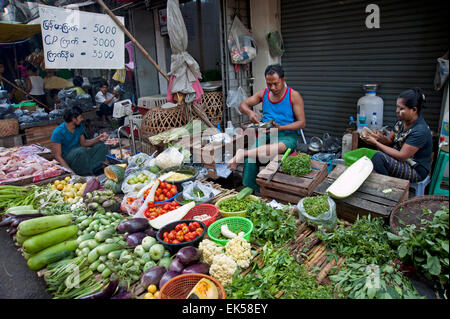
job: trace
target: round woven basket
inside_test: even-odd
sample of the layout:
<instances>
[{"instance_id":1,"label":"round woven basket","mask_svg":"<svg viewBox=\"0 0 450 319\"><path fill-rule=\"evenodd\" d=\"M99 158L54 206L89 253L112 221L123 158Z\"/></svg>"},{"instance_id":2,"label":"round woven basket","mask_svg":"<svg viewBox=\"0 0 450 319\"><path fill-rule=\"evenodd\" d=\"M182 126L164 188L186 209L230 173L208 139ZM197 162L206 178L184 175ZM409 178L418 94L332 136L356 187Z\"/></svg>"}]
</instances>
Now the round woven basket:
<instances>
[{"instance_id":1,"label":"round woven basket","mask_svg":"<svg viewBox=\"0 0 450 319\"><path fill-rule=\"evenodd\" d=\"M189 293L200 280L204 278L208 279L213 282L216 286L219 294L217 299L226 299L226 293L224 288L217 279L211 276L203 274L197 273L193 273L191 274L183 274L176 277L170 280L164 284L160 291L160 299L186 299Z\"/></svg>"},{"instance_id":2,"label":"round woven basket","mask_svg":"<svg viewBox=\"0 0 450 319\"><path fill-rule=\"evenodd\" d=\"M221 232L221 225L228 225L229 230L237 234L240 232L244 232L245 233L243 237L249 243L251 234L254 228L254 226L250 219L242 217L227 217L225 218L221 218L216 221L208 227L207 232L209 238L217 244L224 246L231 240L229 239L219 239Z\"/></svg>"},{"instance_id":3,"label":"round woven basket","mask_svg":"<svg viewBox=\"0 0 450 319\"><path fill-rule=\"evenodd\" d=\"M213 125L222 124L223 118L223 108L224 104L222 91L212 91L208 92L206 91L202 97L202 100L200 104L197 104L204 112ZM198 117L193 111L191 116L193 120L194 119L198 119Z\"/></svg>"},{"instance_id":4,"label":"round woven basket","mask_svg":"<svg viewBox=\"0 0 450 319\"><path fill-rule=\"evenodd\" d=\"M144 116L141 123L141 132L143 136L147 137L155 135L163 132L173 128L181 127L187 124L186 111L185 105L183 104L175 107L166 109L159 106L154 107L148 110Z\"/></svg>"},{"instance_id":5,"label":"round woven basket","mask_svg":"<svg viewBox=\"0 0 450 319\"><path fill-rule=\"evenodd\" d=\"M449 206L449 199L447 196L435 195L425 195L406 200L399 203L394 207L390 215L390 226L391 230L394 234L398 234L398 228L406 225L415 224L418 229L421 225L421 219L431 220L437 210L440 210L444 206L448 208ZM423 214L423 209L427 209L431 210L432 214Z\"/></svg>"}]
</instances>

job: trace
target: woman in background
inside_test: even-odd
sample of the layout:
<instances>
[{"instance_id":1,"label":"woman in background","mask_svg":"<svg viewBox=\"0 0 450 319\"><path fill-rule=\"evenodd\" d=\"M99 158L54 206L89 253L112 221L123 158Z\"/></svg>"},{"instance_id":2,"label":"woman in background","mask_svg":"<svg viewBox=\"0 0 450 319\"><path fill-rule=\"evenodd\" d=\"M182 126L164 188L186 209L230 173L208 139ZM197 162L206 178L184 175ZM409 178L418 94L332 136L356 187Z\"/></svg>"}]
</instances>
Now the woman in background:
<instances>
[{"instance_id":1,"label":"woman in background","mask_svg":"<svg viewBox=\"0 0 450 319\"><path fill-rule=\"evenodd\" d=\"M46 101L44 89L44 80L41 76L37 74L37 70L34 66L30 65L27 70L28 72L28 76L26 80L26 92L30 94L31 96L40 102L44 105L46 105ZM47 112L51 111L47 106L45 107Z\"/></svg>"},{"instance_id":2,"label":"woman in background","mask_svg":"<svg viewBox=\"0 0 450 319\"><path fill-rule=\"evenodd\" d=\"M374 130L375 135L361 139L377 147L380 151L375 154L372 159L375 172L381 174L408 180L414 183L420 182L426 178L430 171L432 148L432 134L427 124L421 114L424 107L425 97L421 89L416 87L405 91L400 94L397 99L397 104L396 113L399 120L395 124L394 129L389 136L385 136L378 131Z\"/></svg>"}]
</instances>

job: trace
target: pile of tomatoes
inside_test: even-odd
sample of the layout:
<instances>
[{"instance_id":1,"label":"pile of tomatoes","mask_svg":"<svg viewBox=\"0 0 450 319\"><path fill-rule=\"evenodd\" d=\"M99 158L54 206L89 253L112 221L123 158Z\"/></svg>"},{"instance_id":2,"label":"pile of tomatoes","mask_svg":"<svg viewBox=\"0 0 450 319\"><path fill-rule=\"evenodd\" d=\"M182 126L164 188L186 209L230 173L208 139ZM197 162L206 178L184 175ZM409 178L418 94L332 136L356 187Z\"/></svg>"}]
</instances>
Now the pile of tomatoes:
<instances>
[{"instance_id":1,"label":"pile of tomatoes","mask_svg":"<svg viewBox=\"0 0 450 319\"><path fill-rule=\"evenodd\" d=\"M180 207L181 206L177 201L173 201L169 203L165 203L164 205L160 204L156 204L156 206L154 202L149 202L147 208L144 213L144 215L146 218L151 220L156 218L166 213L176 209Z\"/></svg>"},{"instance_id":2,"label":"pile of tomatoes","mask_svg":"<svg viewBox=\"0 0 450 319\"><path fill-rule=\"evenodd\" d=\"M190 222L189 224L183 223L176 225L174 229L169 232L163 232L163 241L167 243L171 243L173 244L187 242L193 240L197 237L201 235L204 231L202 226L197 222Z\"/></svg>"},{"instance_id":3,"label":"pile of tomatoes","mask_svg":"<svg viewBox=\"0 0 450 319\"><path fill-rule=\"evenodd\" d=\"M177 189L176 185L164 182L160 182L160 183L157 189L156 189L154 201L159 202L167 200L171 198L177 194ZM147 197L149 192L150 192L150 188L144 192L144 198L146 198Z\"/></svg>"}]
</instances>

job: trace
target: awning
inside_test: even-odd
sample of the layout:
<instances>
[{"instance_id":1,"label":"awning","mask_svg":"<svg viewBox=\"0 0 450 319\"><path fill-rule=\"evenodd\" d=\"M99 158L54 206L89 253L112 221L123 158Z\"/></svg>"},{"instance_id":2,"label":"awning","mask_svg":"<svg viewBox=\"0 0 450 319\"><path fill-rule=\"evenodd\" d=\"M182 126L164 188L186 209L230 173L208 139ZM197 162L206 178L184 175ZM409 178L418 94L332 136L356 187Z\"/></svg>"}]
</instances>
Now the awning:
<instances>
[{"instance_id":1,"label":"awning","mask_svg":"<svg viewBox=\"0 0 450 319\"><path fill-rule=\"evenodd\" d=\"M30 25L26 24L16 24L0 22L0 43L8 43L20 41L30 37L36 34L41 32L40 24L34 24Z\"/></svg>"}]
</instances>

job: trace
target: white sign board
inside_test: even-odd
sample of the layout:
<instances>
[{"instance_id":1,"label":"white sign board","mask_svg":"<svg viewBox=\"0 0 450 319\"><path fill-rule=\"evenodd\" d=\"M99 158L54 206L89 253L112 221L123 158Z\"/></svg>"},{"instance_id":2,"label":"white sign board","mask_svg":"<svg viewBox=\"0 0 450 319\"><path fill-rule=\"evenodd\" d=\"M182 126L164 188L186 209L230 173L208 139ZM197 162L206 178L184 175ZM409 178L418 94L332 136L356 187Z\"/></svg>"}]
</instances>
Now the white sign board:
<instances>
[{"instance_id":1,"label":"white sign board","mask_svg":"<svg viewBox=\"0 0 450 319\"><path fill-rule=\"evenodd\" d=\"M39 11L44 53L45 65L45 69L125 69L124 37L124 33L108 15L80 11L41 5L39 5ZM123 23L124 23L124 17L117 17Z\"/></svg>"}]
</instances>

